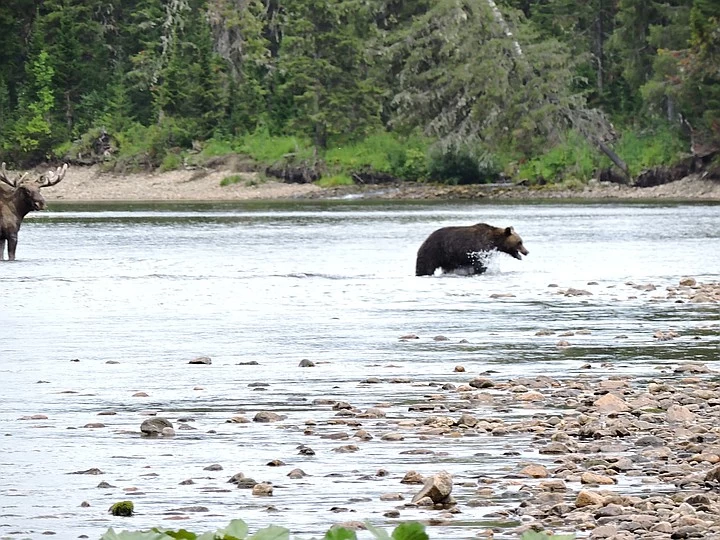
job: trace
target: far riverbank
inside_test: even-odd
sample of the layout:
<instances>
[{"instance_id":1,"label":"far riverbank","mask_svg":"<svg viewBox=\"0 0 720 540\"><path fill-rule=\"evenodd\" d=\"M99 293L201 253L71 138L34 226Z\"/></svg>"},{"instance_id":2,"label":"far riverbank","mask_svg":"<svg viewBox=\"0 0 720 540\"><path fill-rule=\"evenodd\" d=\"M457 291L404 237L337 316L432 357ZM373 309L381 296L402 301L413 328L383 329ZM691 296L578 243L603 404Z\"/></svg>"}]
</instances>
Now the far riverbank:
<instances>
[{"instance_id":1,"label":"far riverbank","mask_svg":"<svg viewBox=\"0 0 720 540\"><path fill-rule=\"evenodd\" d=\"M580 188L572 189L552 187L527 187L508 184L482 185L445 185L408 182L389 184L360 185L323 188L314 184L293 184L264 180L256 173L239 173L229 170L181 170L158 173L139 173L120 175L101 172L99 166L87 167L71 167L61 183L43 191L48 201L89 202L114 201L211 201L301 199L319 199L357 197L383 199L512 199L652 199L720 201L720 182L695 175L664 185L647 188L638 188L603 182L592 182ZM232 175L241 180L223 187L220 182Z\"/></svg>"}]
</instances>

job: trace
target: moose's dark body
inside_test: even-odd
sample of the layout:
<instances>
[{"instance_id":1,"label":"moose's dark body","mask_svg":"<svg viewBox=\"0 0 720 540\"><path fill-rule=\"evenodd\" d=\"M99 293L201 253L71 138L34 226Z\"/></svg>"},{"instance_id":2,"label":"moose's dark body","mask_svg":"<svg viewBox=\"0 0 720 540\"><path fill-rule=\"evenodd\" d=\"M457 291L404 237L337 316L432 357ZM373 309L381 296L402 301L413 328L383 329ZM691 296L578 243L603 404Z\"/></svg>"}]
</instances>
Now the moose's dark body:
<instances>
[{"instance_id":1,"label":"moose's dark body","mask_svg":"<svg viewBox=\"0 0 720 540\"><path fill-rule=\"evenodd\" d=\"M43 210L47 207L45 199L40 192L41 188L57 184L64 176L67 169L67 164L57 169L40 176L36 181L27 180L25 175L10 179L3 163L0 169L0 260L4 260L5 246L7 242L8 259L11 261L15 260L18 240L18 234L24 218L29 212Z\"/></svg>"}]
</instances>

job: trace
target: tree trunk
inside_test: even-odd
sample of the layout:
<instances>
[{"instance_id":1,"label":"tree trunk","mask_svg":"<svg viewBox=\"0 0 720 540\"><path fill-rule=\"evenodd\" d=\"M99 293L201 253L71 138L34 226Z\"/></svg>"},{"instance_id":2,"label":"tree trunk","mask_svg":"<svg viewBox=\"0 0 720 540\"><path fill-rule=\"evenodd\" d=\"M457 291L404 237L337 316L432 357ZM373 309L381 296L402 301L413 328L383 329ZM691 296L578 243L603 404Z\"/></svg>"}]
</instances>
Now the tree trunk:
<instances>
[{"instance_id":1,"label":"tree trunk","mask_svg":"<svg viewBox=\"0 0 720 540\"><path fill-rule=\"evenodd\" d=\"M627 165L611 148L601 141L597 140L596 143L602 152L606 154L611 161L624 173L625 176L629 181L630 177L629 170Z\"/></svg>"},{"instance_id":2,"label":"tree trunk","mask_svg":"<svg viewBox=\"0 0 720 540\"><path fill-rule=\"evenodd\" d=\"M596 73L597 81L596 80L598 94L602 96L604 89L604 70L603 57L604 53L603 20L602 2L600 2L596 20L595 53L596 57L597 75Z\"/></svg>"},{"instance_id":3,"label":"tree trunk","mask_svg":"<svg viewBox=\"0 0 720 540\"><path fill-rule=\"evenodd\" d=\"M513 46L515 50L516 55L523 58L523 53L519 43L514 37L510 29L501 12L494 1L495 0L485 0L493 13L494 18L505 34L508 38L512 40Z\"/></svg>"}]
</instances>

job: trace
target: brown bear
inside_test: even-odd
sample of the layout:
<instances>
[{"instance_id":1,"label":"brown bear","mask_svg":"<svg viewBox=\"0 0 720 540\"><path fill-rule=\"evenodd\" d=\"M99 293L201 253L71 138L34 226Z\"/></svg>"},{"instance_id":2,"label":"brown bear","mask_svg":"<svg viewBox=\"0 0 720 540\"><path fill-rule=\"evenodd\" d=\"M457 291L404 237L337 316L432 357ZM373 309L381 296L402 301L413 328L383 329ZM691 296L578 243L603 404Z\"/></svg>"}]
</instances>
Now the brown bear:
<instances>
[{"instance_id":1,"label":"brown bear","mask_svg":"<svg viewBox=\"0 0 720 540\"><path fill-rule=\"evenodd\" d=\"M521 261L521 255L529 255L528 251L524 246L521 238L512 227L496 227L483 223L479 223L471 226L452 226L439 229L430 234L418 250L416 264L416 276L432 275L439 266L443 272L450 272L456 270L466 271L470 274L481 274L487 270L487 257L482 255L495 251L502 251Z\"/></svg>"}]
</instances>

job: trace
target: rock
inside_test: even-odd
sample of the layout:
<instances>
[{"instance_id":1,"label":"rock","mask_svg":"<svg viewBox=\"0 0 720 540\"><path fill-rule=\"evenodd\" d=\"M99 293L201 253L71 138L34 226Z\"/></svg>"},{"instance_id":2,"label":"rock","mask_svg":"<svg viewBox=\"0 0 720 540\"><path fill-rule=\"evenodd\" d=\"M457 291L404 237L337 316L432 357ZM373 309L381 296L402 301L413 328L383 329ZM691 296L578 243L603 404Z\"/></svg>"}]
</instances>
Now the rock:
<instances>
[{"instance_id":1,"label":"rock","mask_svg":"<svg viewBox=\"0 0 720 540\"><path fill-rule=\"evenodd\" d=\"M575 501L575 505L577 508L581 508L589 506L600 506L604 503L605 497L595 492L590 491L586 490L581 490L578 494Z\"/></svg>"},{"instance_id":2,"label":"rock","mask_svg":"<svg viewBox=\"0 0 720 540\"><path fill-rule=\"evenodd\" d=\"M615 525L604 525L597 527L592 531L590 535L590 539L611 538L615 538L617 534L618 530Z\"/></svg>"},{"instance_id":3,"label":"rock","mask_svg":"<svg viewBox=\"0 0 720 540\"><path fill-rule=\"evenodd\" d=\"M288 477L292 479L299 479L304 477L307 476L305 472L301 469L297 468L290 471L287 475Z\"/></svg>"},{"instance_id":4,"label":"rock","mask_svg":"<svg viewBox=\"0 0 720 540\"><path fill-rule=\"evenodd\" d=\"M720 466L717 466L707 472L704 479L707 482L720 482Z\"/></svg>"},{"instance_id":5,"label":"rock","mask_svg":"<svg viewBox=\"0 0 720 540\"><path fill-rule=\"evenodd\" d=\"M163 430L166 428L174 429L171 422L165 418L159 417L153 417L143 421L140 427L140 430L144 436L154 437L152 436L164 435Z\"/></svg>"},{"instance_id":6,"label":"rock","mask_svg":"<svg viewBox=\"0 0 720 540\"><path fill-rule=\"evenodd\" d=\"M682 286L692 287L696 285L697 283L696 279L695 279L691 277L684 277L679 281L679 285Z\"/></svg>"},{"instance_id":7,"label":"rock","mask_svg":"<svg viewBox=\"0 0 720 540\"><path fill-rule=\"evenodd\" d=\"M441 503L449 496L452 490L453 484L451 475L445 471L443 471L426 479L423 488L413 497L412 502L415 503L428 496L434 504Z\"/></svg>"},{"instance_id":8,"label":"rock","mask_svg":"<svg viewBox=\"0 0 720 540\"><path fill-rule=\"evenodd\" d=\"M477 377L469 382L468 384L474 388L490 388L495 386L494 382L489 379L481 377Z\"/></svg>"},{"instance_id":9,"label":"rock","mask_svg":"<svg viewBox=\"0 0 720 540\"><path fill-rule=\"evenodd\" d=\"M108 510L111 514L115 516L119 516L128 517L133 515L134 511L134 506L133 502L129 501L122 501L114 504Z\"/></svg>"},{"instance_id":10,"label":"rock","mask_svg":"<svg viewBox=\"0 0 720 540\"><path fill-rule=\"evenodd\" d=\"M299 367L315 367L315 363L308 359L302 359L299 364Z\"/></svg>"},{"instance_id":11,"label":"rock","mask_svg":"<svg viewBox=\"0 0 720 540\"><path fill-rule=\"evenodd\" d=\"M635 445L640 447L647 446L665 446L665 441L657 436L651 435L647 435L639 438L635 441Z\"/></svg>"},{"instance_id":12,"label":"rock","mask_svg":"<svg viewBox=\"0 0 720 540\"><path fill-rule=\"evenodd\" d=\"M604 395L593 403L594 405L601 414L615 414L632 410L623 399L613 394L609 393Z\"/></svg>"},{"instance_id":13,"label":"rock","mask_svg":"<svg viewBox=\"0 0 720 540\"><path fill-rule=\"evenodd\" d=\"M477 425L479 419L469 414L465 413L461 415L461 416L457 422L457 426L465 426L471 428Z\"/></svg>"},{"instance_id":14,"label":"rock","mask_svg":"<svg viewBox=\"0 0 720 540\"><path fill-rule=\"evenodd\" d=\"M359 447L355 445L351 444L350 445L346 445L339 447L333 449L333 451L340 453L353 453L359 451Z\"/></svg>"},{"instance_id":15,"label":"rock","mask_svg":"<svg viewBox=\"0 0 720 540\"><path fill-rule=\"evenodd\" d=\"M210 358L206 356L201 356L203 357L198 357L193 359L188 362L189 364L193 364L210 365L212 362Z\"/></svg>"},{"instance_id":16,"label":"rock","mask_svg":"<svg viewBox=\"0 0 720 540\"><path fill-rule=\"evenodd\" d=\"M257 496L272 496L273 492L273 486L267 483L260 483L253 486L252 491L252 495Z\"/></svg>"},{"instance_id":17,"label":"rock","mask_svg":"<svg viewBox=\"0 0 720 540\"><path fill-rule=\"evenodd\" d=\"M608 476L594 473L589 471L585 471L581 476L581 484L589 484L612 485L616 483L615 480Z\"/></svg>"},{"instance_id":18,"label":"rock","mask_svg":"<svg viewBox=\"0 0 720 540\"><path fill-rule=\"evenodd\" d=\"M696 421L697 415L692 412L685 406L674 404L667 409L666 415L668 423L688 423Z\"/></svg>"},{"instance_id":19,"label":"rock","mask_svg":"<svg viewBox=\"0 0 720 540\"><path fill-rule=\"evenodd\" d=\"M388 493L380 495L380 499L382 501L399 501L404 500L404 496L402 494L398 493Z\"/></svg>"},{"instance_id":20,"label":"rock","mask_svg":"<svg viewBox=\"0 0 720 540\"><path fill-rule=\"evenodd\" d=\"M262 411L257 413L253 419L254 422L262 423L266 423L279 421L287 418L287 416L278 414L273 412L266 411Z\"/></svg>"},{"instance_id":21,"label":"rock","mask_svg":"<svg viewBox=\"0 0 720 540\"><path fill-rule=\"evenodd\" d=\"M401 481L401 483L408 484L424 484L425 478L419 473L413 470L407 472Z\"/></svg>"},{"instance_id":22,"label":"rock","mask_svg":"<svg viewBox=\"0 0 720 540\"><path fill-rule=\"evenodd\" d=\"M525 467L521 470L519 474L525 476L532 478L547 478L549 475L547 468L541 465L532 464Z\"/></svg>"},{"instance_id":23,"label":"rock","mask_svg":"<svg viewBox=\"0 0 720 540\"><path fill-rule=\"evenodd\" d=\"M228 480L228 483L233 483L237 484L240 480L245 478L245 477L244 473L240 472L239 472L234 475Z\"/></svg>"}]
</instances>

